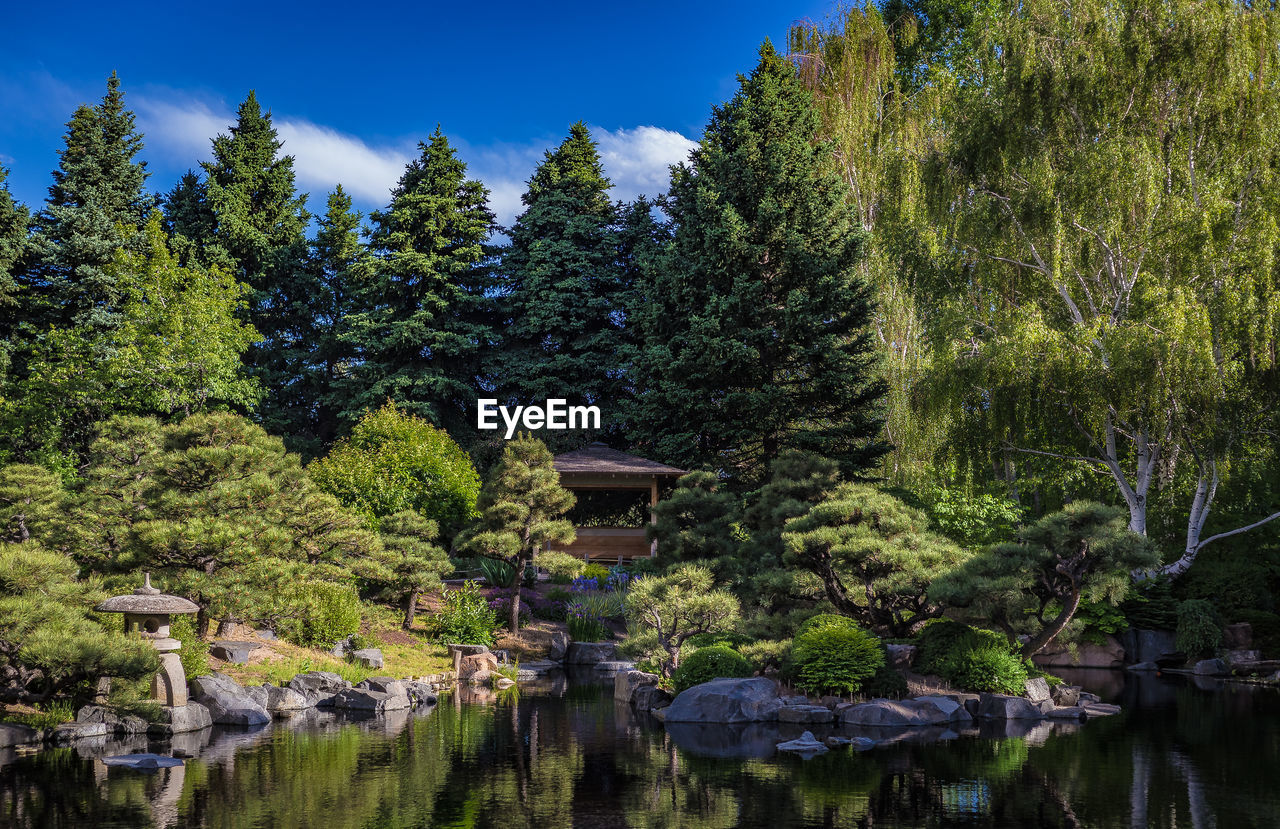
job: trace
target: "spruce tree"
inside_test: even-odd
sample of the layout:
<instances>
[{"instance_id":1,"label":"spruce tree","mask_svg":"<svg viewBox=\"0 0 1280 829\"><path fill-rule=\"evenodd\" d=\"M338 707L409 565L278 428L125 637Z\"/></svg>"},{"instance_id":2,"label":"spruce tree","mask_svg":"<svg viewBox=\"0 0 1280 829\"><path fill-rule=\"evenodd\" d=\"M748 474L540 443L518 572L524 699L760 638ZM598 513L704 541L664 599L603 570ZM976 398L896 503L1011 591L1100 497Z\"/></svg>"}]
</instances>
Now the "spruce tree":
<instances>
[{"instance_id":1,"label":"spruce tree","mask_svg":"<svg viewBox=\"0 0 1280 829\"><path fill-rule=\"evenodd\" d=\"M26 277L39 299L39 311L29 315L47 323L87 325L102 331L118 323L117 303L120 298L115 278L107 271L118 250L134 241L155 201L142 190L147 176L145 161L134 160L142 148L142 136L136 130L134 113L125 108L119 78L113 73L108 80L106 95L98 106L80 105L69 122L46 206L36 217L32 245L37 262Z\"/></svg>"},{"instance_id":2,"label":"spruce tree","mask_svg":"<svg viewBox=\"0 0 1280 829\"><path fill-rule=\"evenodd\" d=\"M351 422L390 399L404 410L435 423L457 435L468 434L481 373L480 358L494 336L488 309L493 300L486 294L486 243L495 225L487 204L488 192L479 181L467 178L465 164L458 157L439 127L401 177L387 210L373 213L369 247L373 255L360 270L362 288L355 302L359 310L348 319L348 340L358 356L359 367L348 386L344 418Z\"/></svg>"},{"instance_id":3,"label":"spruce tree","mask_svg":"<svg viewBox=\"0 0 1280 829\"><path fill-rule=\"evenodd\" d=\"M15 270L19 267L27 246L29 215L27 209L14 201L6 183L8 170L0 166L0 308L14 303L17 286L14 277ZM8 323L0 327L0 336L7 334Z\"/></svg>"},{"instance_id":4,"label":"spruce tree","mask_svg":"<svg viewBox=\"0 0 1280 829\"><path fill-rule=\"evenodd\" d=\"M833 167L828 146L816 141L818 118L790 63L765 42L757 66L731 101L715 109L702 141L687 164L675 168L667 209L677 227L671 247L640 311L645 342L638 366L642 388L632 414L635 437L660 459L686 466L713 466L746 485L760 482L769 463L787 448L805 449L837 461L846 474L866 470L882 452L879 407L884 385L873 378L872 344L866 331L872 306L868 287L855 275L863 240L844 201L846 189Z\"/></svg>"},{"instance_id":5,"label":"spruce tree","mask_svg":"<svg viewBox=\"0 0 1280 829\"><path fill-rule=\"evenodd\" d=\"M510 230L511 245L503 251L501 269L506 286L509 322L495 378L504 398L523 404L563 396L608 406L620 387L619 355L622 273L618 263L618 208L609 200L609 188L595 143L584 123L574 123L567 138L553 151L549 151L529 181L521 200L526 208Z\"/></svg>"}]
</instances>

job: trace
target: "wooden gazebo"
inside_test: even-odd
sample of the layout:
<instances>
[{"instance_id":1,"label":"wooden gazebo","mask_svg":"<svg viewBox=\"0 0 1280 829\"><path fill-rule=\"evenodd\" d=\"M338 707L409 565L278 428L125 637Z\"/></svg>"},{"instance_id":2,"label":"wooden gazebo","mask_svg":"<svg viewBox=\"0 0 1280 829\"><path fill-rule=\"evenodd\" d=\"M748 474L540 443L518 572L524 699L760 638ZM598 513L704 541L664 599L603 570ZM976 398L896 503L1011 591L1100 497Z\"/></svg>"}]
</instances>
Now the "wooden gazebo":
<instances>
[{"instance_id":1,"label":"wooden gazebo","mask_svg":"<svg viewBox=\"0 0 1280 829\"><path fill-rule=\"evenodd\" d=\"M563 487L576 492L632 490L648 491L649 521L655 520L652 509L658 503L660 486L685 474L685 470L624 453L597 442L581 449L557 455L553 460ZM576 540L570 545L552 544L551 549L579 556L589 563L593 560L621 563L639 558L652 557L657 555L656 542L648 542L645 527L601 526L575 526Z\"/></svg>"}]
</instances>

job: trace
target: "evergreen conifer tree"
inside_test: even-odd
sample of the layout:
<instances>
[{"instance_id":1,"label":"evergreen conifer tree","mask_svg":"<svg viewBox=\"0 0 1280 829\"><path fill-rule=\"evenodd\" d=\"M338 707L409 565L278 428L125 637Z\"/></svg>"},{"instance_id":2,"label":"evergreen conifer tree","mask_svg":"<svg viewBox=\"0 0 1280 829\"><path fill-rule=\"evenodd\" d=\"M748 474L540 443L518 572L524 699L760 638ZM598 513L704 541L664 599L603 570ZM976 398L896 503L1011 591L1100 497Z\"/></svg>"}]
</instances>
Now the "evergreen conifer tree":
<instances>
[{"instance_id":1,"label":"evergreen conifer tree","mask_svg":"<svg viewBox=\"0 0 1280 829\"><path fill-rule=\"evenodd\" d=\"M15 300L14 295L17 290L14 274L20 263L27 246L29 215L27 209L14 201L6 183L8 170L0 166L0 307L12 304ZM0 336L7 334L8 323L0 326Z\"/></svg>"},{"instance_id":2,"label":"evergreen conifer tree","mask_svg":"<svg viewBox=\"0 0 1280 829\"><path fill-rule=\"evenodd\" d=\"M596 145L585 125L578 121L557 149L547 152L521 198L526 208L510 230L511 245L503 251L501 269L506 285L510 322L498 363L497 382L503 398L522 403L567 396L592 403L613 400L620 386L621 304L622 272L618 262L618 209L609 199L610 182L604 175Z\"/></svg>"},{"instance_id":3,"label":"evergreen conifer tree","mask_svg":"<svg viewBox=\"0 0 1280 829\"><path fill-rule=\"evenodd\" d=\"M36 217L32 244L37 262L26 277L38 298L39 308L32 307L27 316L47 323L87 325L102 331L118 324L118 287L107 266L113 261L117 250L138 239L135 230L140 230L155 201L142 190L148 174L143 161L135 160L142 147L142 135L136 131L134 112L126 109L119 79L114 72L108 80L107 92L100 104L79 106L69 122L46 206Z\"/></svg>"},{"instance_id":4,"label":"evergreen conifer tree","mask_svg":"<svg viewBox=\"0 0 1280 829\"><path fill-rule=\"evenodd\" d=\"M866 470L885 449L878 440L883 384L873 379L872 345L866 330L872 307L868 288L855 274L863 240L845 203L845 186L832 167L828 146L816 141L818 118L790 63L765 42L757 66L731 101L716 109L689 164L675 168L668 208L677 229L664 265L640 310L645 341L639 364L640 397L632 410L634 435L659 458L688 467L711 465L747 485L760 482L770 461L787 448L805 449L837 461L846 474Z\"/></svg>"},{"instance_id":5,"label":"evergreen conifer tree","mask_svg":"<svg viewBox=\"0 0 1280 829\"><path fill-rule=\"evenodd\" d=\"M481 373L480 356L493 340L493 328L488 309L493 302L486 294L486 243L495 225L487 204L488 190L478 181L466 177L466 165L458 157L439 127L401 177L387 210L373 213L369 247L373 255L361 268L361 288L355 302L359 310L348 319L348 340L358 356L359 368L348 388L344 418L351 422L390 399L404 410L435 423L458 435L467 434Z\"/></svg>"}]
</instances>

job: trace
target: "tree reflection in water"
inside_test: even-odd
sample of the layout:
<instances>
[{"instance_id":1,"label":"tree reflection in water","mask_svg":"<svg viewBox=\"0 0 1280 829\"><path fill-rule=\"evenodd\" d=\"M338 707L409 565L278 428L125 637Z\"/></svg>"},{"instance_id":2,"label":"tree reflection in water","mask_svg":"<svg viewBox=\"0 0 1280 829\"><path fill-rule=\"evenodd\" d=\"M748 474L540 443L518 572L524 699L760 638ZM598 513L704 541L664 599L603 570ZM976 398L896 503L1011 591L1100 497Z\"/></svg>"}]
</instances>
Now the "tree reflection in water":
<instances>
[{"instance_id":1,"label":"tree reflection in water","mask_svg":"<svg viewBox=\"0 0 1280 829\"><path fill-rule=\"evenodd\" d=\"M1272 779L1280 745L1280 694L1264 688L1202 689L1149 677L1132 677L1120 693L1127 712L1064 734L1040 726L1019 737L950 734L941 743L909 739L861 753L842 748L810 760L768 752L777 727L680 733L615 705L606 686L560 683L499 696L485 690L459 693L431 710L358 723L318 711L253 732L229 729L157 744L140 737L20 755L0 749L0 826L45 827L351 827L783 827L983 826L988 827L1245 827L1274 825L1280 798ZM169 752L191 756L185 766L149 773L104 766L98 757L137 751Z\"/></svg>"}]
</instances>

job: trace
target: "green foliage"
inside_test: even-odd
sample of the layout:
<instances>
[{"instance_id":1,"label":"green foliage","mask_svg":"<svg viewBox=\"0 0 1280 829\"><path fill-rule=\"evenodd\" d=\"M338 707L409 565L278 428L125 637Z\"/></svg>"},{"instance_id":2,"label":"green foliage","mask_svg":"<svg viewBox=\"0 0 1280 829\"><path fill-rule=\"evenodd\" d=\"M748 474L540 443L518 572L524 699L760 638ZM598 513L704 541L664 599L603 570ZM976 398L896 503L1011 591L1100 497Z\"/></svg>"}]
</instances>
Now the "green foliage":
<instances>
[{"instance_id":1,"label":"green foliage","mask_svg":"<svg viewBox=\"0 0 1280 829\"><path fill-rule=\"evenodd\" d=\"M419 155L409 163L391 195L387 209L371 214L370 253L355 269L357 276L352 312L345 321L344 340L358 358L345 385L344 416L349 422L389 399L408 413L448 429L453 435L472 434L477 381L483 374L480 357L496 338L495 297L489 289L485 245L494 228L494 217L487 205L488 192L480 181L467 177L466 167L438 127L427 142L419 142Z\"/></svg>"},{"instance_id":2,"label":"green foliage","mask_svg":"<svg viewBox=\"0 0 1280 829\"><path fill-rule=\"evenodd\" d=\"M717 107L688 163L675 167L666 207L675 227L674 238L640 294L645 299L633 314L644 345L636 362L635 380L642 390L629 416L636 439L661 459L689 468L722 469L734 481L755 487L764 481L770 463L786 448L804 449L836 461L847 474L869 469L888 447L880 442L882 383L874 378L872 341L866 329L871 317L871 291L857 272L866 241L845 201L848 190L831 162L831 146L818 139L819 121L790 61L765 43L759 61L731 101Z\"/></svg>"},{"instance_id":3,"label":"green foliage","mask_svg":"<svg viewBox=\"0 0 1280 829\"><path fill-rule=\"evenodd\" d=\"M494 559L483 558L479 560L480 569L484 572L485 582L494 587L505 588L511 587L515 579L515 567L505 561Z\"/></svg>"},{"instance_id":4,"label":"green foliage","mask_svg":"<svg viewBox=\"0 0 1280 829\"><path fill-rule=\"evenodd\" d=\"M812 453L789 449L782 452L770 466L770 477L768 482L748 498L748 505L743 514L743 523L749 532L749 539L741 551L742 557L754 563L757 571L780 566L786 550L782 535L788 521L801 515L828 497L830 492L839 484L839 468L837 463Z\"/></svg>"},{"instance_id":5,"label":"green foliage","mask_svg":"<svg viewBox=\"0 0 1280 829\"><path fill-rule=\"evenodd\" d=\"M26 251L28 240L29 211L23 206L15 202L6 182L9 172L6 168L0 167L0 307L11 305L16 302L14 295L18 288L14 275Z\"/></svg>"},{"instance_id":6,"label":"green foliage","mask_svg":"<svg viewBox=\"0 0 1280 829\"><path fill-rule=\"evenodd\" d=\"M61 724L74 721L76 716L76 710L72 700L55 700L43 705L36 705L37 713L10 713L3 715L2 720L4 722L26 725L38 730L49 729Z\"/></svg>"},{"instance_id":7,"label":"green foliage","mask_svg":"<svg viewBox=\"0 0 1280 829\"><path fill-rule=\"evenodd\" d=\"M986 692L1020 696L1025 692L1024 685L1028 677L1025 664L1021 657L1008 651L1008 647L979 647L965 650L948 661L944 677L951 683L969 692Z\"/></svg>"},{"instance_id":8,"label":"green foliage","mask_svg":"<svg viewBox=\"0 0 1280 829\"><path fill-rule=\"evenodd\" d=\"M170 631L172 636L181 643L179 654L185 677L188 679L209 674L209 644L198 635L193 618L189 615L176 615L171 617Z\"/></svg>"},{"instance_id":9,"label":"green foliage","mask_svg":"<svg viewBox=\"0 0 1280 829\"><path fill-rule=\"evenodd\" d=\"M281 587L288 615L277 623L277 632L287 641L303 647L327 648L359 631L362 615L362 606L353 587L345 585L323 582L313 582Z\"/></svg>"},{"instance_id":10,"label":"green foliage","mask_svg":"<svg viewBox=\"0 0 1280 829\"><path fill-rule=\"evenodd\" d=\"M536 553L551 543L570 544L575 536L573 526L561 517L572 507L574 500L572 493L560 486L552 455L542 442L528 437L521 437L507 443L500 461L491 471L477 503L479 518L457 538L456 545L461 551L506 562L516 568L515 582L522 582L526 567ZM519 628L519 591L512 598L508 627L515 633Z\"/></svg>"},{"instance_id":11,"label":"green foliage","mask_svg":"<svg viewBox=\"0 0 1280 829\"><path fill-rule=\"evenodd\" d=\"M930 531L925 514L868 484L843 484L802 515L788 520L782 535L787 561L820 577L828 600L842 614L855 618L865 625L898 637L907 635L926 620L942 613L942 603L929 597L932 582L961 563L967 556L958 545Z\"/></svg>"},{"instance_id":12,"label":"green foliage","mask_svg":"<svg viewBox=\"0 0 1280 829\"><path fill-rule=\"evenodd\" d=\"M1188 599L1179 603L1177 610L1176 640L1178 649L1192 658L1211 655L1220 647L1222 639L1222 628L1216 610L1209 601L1201 599Z\"/></svg>"},{"instance_id":13,"label":"green foliage","mask_svg":"<svg viewBox=\"0 0 1280 829\"><path fill-rule=\"evenodd\" d=\"M569 584L573 578L582 574L586 565L581 559L563 552L541 552L534 555L533 564L538 568L547 571L553 584Z\"/></svg>"},{"instance_id":14,"label":"green foliage","mask_svg":"<svg viewBox=\"0 0 1280 829\"><path fill-rule=\"evenodd\" d=\"M737 650L753 667L757 671L762 673L767 670L779 670L789 662L792 640L788 638L779 640L762 639L739 645Z\"/></svg>"},{"instance_id":15,"label":"green foliage","mask_svg":"<svg viewBox=\"0 0 1280 829\"><path fill-rule=\"evenodd\" d=\"M609 568L597 563L585 565L579 577L579 580L593 580L596 584L595 589L600 590L605 589L610 573Z\"/></svg>"},{"instance_id":16,"label":"green foliage","mask_svg":"<svg viewBox=\"0 0 1280 829\"><path fill-rule=\"evenodd\" d=\"M836 621L839 617L829 616L826 620L798 633L793 640L791 652L791 669L798 687L813 693L854 693L860 690L864 682L874 676L885 665L885 656L880 641L873 635L859 628L852 620Z\"/></svg>"},{"instance_id":17,"label":"green foliage","mask_svg":"<svg viewBox=\"0 0 1280 829\"><path fill-rule=\"evenodd\" d=\"M69 557L29 541L21 544L0 543L0 699L19 701L46 701L61 695L84 690L91 681L103 675L139 680L158 670L158 656L146 641L100 625L90 608L107 597L96 580L77 580L77 566Z\"/></svg>"},{"instance_id":18,"label":"green foliage","mask_svg":"<svg viewBox=\"0 0 1280 829\"><path fill-rule=\"evenodd\" d=\"M1120 605L1130 627L1140 629L1175 630L1177 626L1177 602L1172 593L1172 583L1167 579L1155 579L1133 586Z\"/></svg>"},{"instance_id":19,"label":"green foliage","mask_svg":"<svg viewBox=\"0 0 1280 829\"><path fill-rule=\"evenodd\" d=\"M650 539L655 539L663 559L679 561L713 561L720 570L727 564L732 567L737 549L733 528L738 519L740 506L738 497L727 491L724 483L716 473L708 471L694 471L680 477L670 495L659 502L654 510L656 521L648 530Z\"/></svg>"},{"instance_id":20,"label":"green foliage","mask_svg":"<svg viewBox=\"0 0 1280 829\"><path fill-rule=\"evenodd\" d=\"M974 647L986 641L993 643L1002 637L989 631L976 630L962 623L947 619L939 619L931 622L924 626L915 637L914 642L918 649L915 666L921 673L941 675L945 662L951 655Z\"/></svg>"},{"instance_id":21,"label":"green foliage","mask_svg":"<svg viewBox=\"0 0 1280 829\"><path fill-rule=\"evenodd\" d=\"M886 662L869 678L862 684L861 691L863 695L869 698L901 699L909 695L909 687L905 678L900 672L888 664L886 655Z\"/></svg>"},{"instance_id":22,"label":"green foliage","mask_svg":"<svg viewBox=\"0 0 1280 829\"><path fill-rule=\"evenodd\" d=\"M465 452L444 431L388 402L376 411L366 413L348 437L338 442L326 456L311 463L306 469L316 484L365 517L373 528L389 515L409 508L438 523L448 539L473 517L481 481Z\"/></svg>"},{"instance_id":23,"label":"green foliage","mask_svg":"<svg viewBox=\"0 0 1280 829\"><path fill-rule=\"evenodd\" d=\"M632 582L627 597L625 609L627 619L633 630L652 639L654 651L660 653L662 675L668 679L679 666L682 646L690 638L702 634L726 632L739 617L739 603L733 595L723 589L716 589L711 571L704 566L692 564L680 564L664 575L643 577Z\"/></svg>"},{"instance_id":24,"label":"green foliage","mask_svg":"<svg viewBox=\"0 0 1280 829\"><path fill-rule=\"evenodd\" d=\"M967 548L978 548L997 543L1013 541L1025 510L1011 498L988 493L970 494L958 489L942 488L930 496L929 515L939 532Z\"/></svg>"},{"instance_id":25,"label":"green foliage","mask_svg":"<svg viewBox=\"0 0 1280 829\"><path fill-rule=\"evenodd\" d=\"M1129 624L1124 613L1119 606L1105 601L1100 602L1082 602L1075 615L1074 620L1083 630L1082 634L1084 638L1096 644L1102 644L1106 635L1117 635L1128 629Z\"/></svg>"},{"instance_id":26,"label":"green foliage","mask_svg":"<svg viewBox=\"0 0 1280 829\"><path fill-rule=\"evenodd\" d=\"M675 692L679 693L693 686L721 677L727 678L750 677L754 672L751 662L735 650L727 645L713 645L696 650L684 659L671 677Z\"/></svg>"},{"instance_id":27,"label":"green foliage","mask_svg":"<svg viewBox=\"0 0 1280 829\"><path fill-rule=\"evenodd\" d=\"M599 642L608 639L610 635L609 629L600 619L578 610L571 606L566 613L567 630L572 641L581 642Z\"/></svg>"},{"instance_id":28,"label":"green foliage","mask_svg":"<svg viewBox=\"0 0 1280 829\"><path fill-rule=\"evenodd\" d=\"M436 641L445 644L449 643L490 645L494 644L494 634L500 623L484 596L480 593L476 581L465 581L461 587L451 589L446 587L442 591L442 607L434 619Z\"/></svg>"},{"instance_id":29,"label":"green foliage","mask_svg":"<svg viewBox=\"0 0 1280 829\"><path fill-rule=\"evenodd\" d=\"M1257 610L1240 610L1234 616L1235 621L1249 623L1251 627L1253 646L1261 651L1267 658L1274 658L1280 654L1280 614Z\"/></svg>"},{"instance_id":30,"label":"green foliage","mask_svg":"<svg viewBox=\"0 0 1280 829\"><path fill-rule=\"evenodd\" d=\"M1042 650L1068 625L1081 601L1119 603L1127 593L1131 572L1153 566L1158 558L1144 538L1128 530L1124 511L1092 502L1075 502L1023 529L1023 542L995 545L971 559L961 567L940 577L929 590L932 599L963 610L970 619L991 622L1011 637L1024 632L1031 636L1022 653L1027 658Z\"/></svg>"},{"instance_id":31,"label":"green foliage","mask_svg":"<svg viewBox=\"0 0 1280 829\"><path fill-rule=\"evenodd\" d=\"M403 628L412 629L419 594L439 588L442 577L453 568L445 551L434 543L437 535L437 524L412 510L403 510L385 518L381 523L382 552L375 551L369 563L361 567L361 573L367 585L385 587L394 598L403 602L405 609Z\"/></svg>"}]
</instances>

